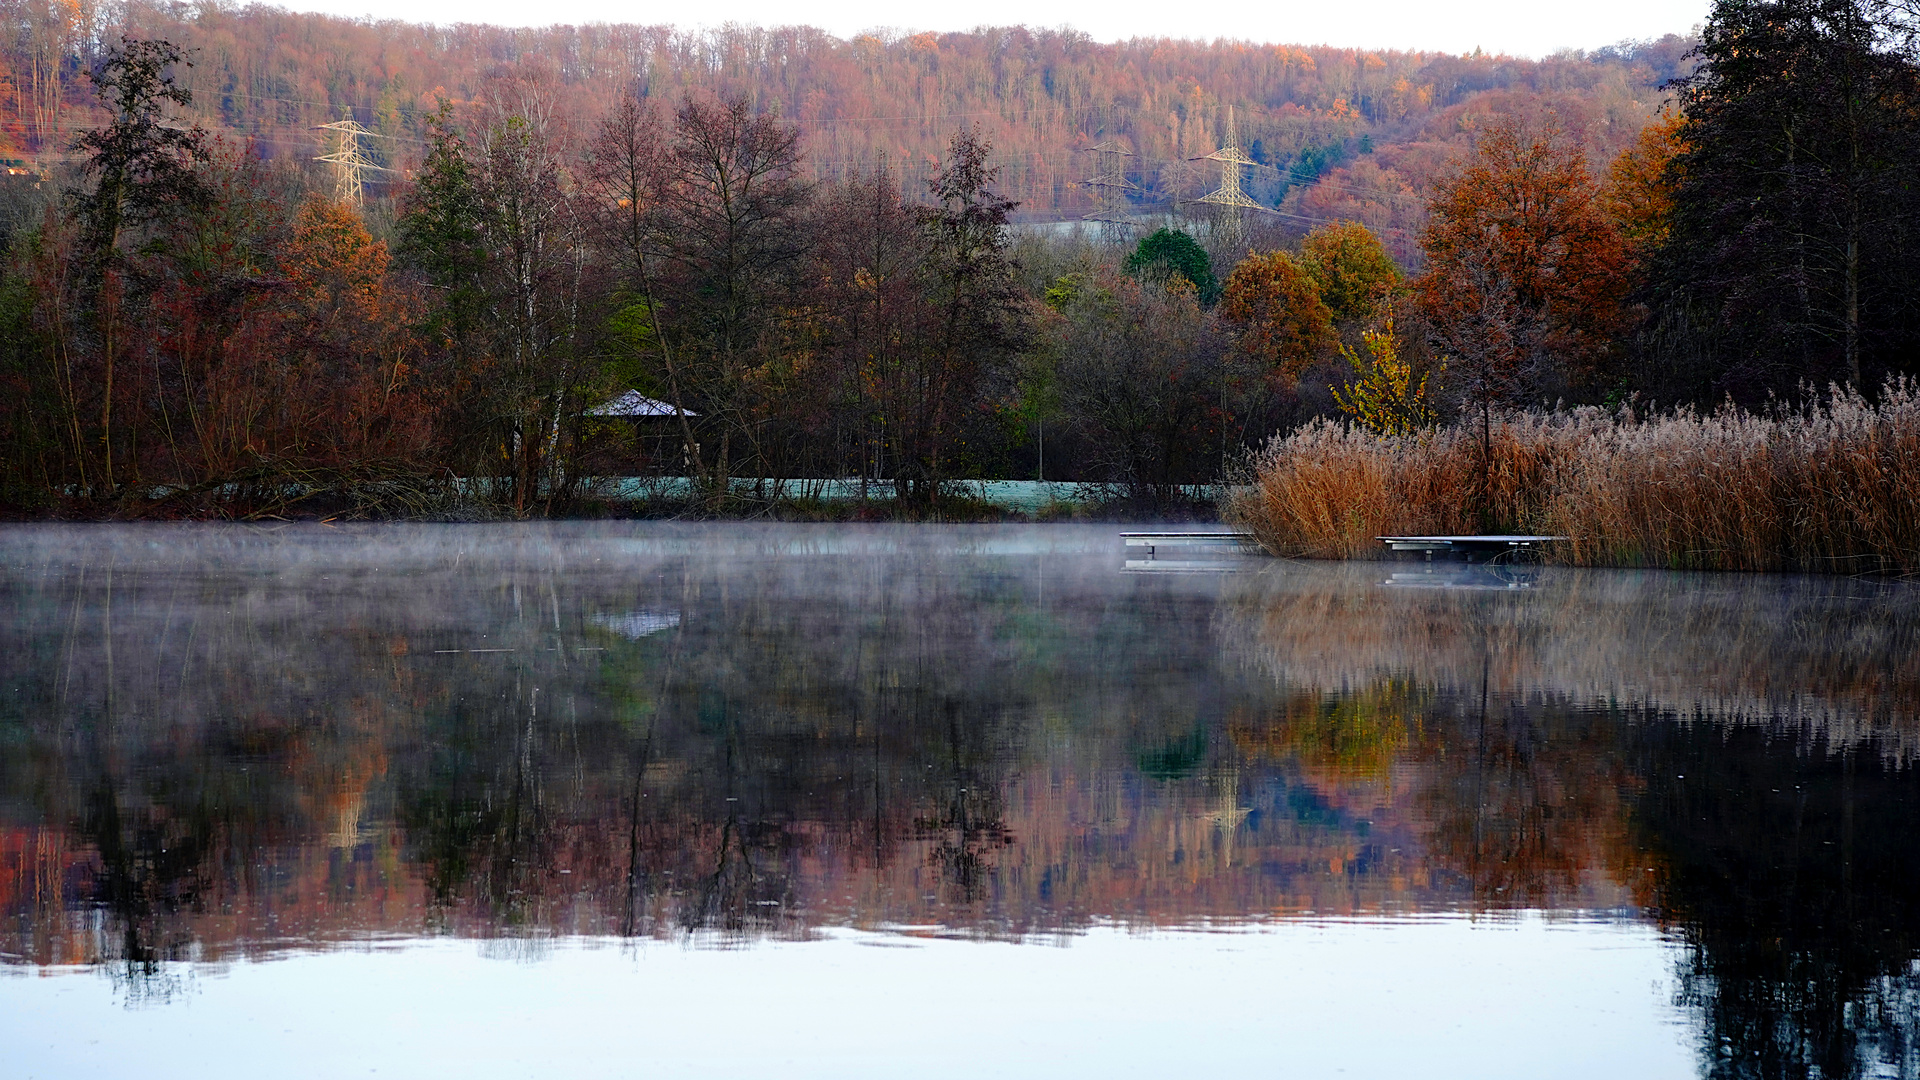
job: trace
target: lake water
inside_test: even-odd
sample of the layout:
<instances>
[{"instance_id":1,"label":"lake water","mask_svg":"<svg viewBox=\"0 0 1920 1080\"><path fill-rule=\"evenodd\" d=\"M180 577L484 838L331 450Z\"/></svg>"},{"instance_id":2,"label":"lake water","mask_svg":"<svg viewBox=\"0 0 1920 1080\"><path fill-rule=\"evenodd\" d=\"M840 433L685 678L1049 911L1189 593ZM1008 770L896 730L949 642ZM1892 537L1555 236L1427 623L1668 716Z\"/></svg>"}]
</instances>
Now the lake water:
<instances>
[{"instance_id":1,"label":"lake water","mask_svg":"<svg viewBox=\"0 0 1920 1080\"><path fill-rule=\"evenodd\" d=\"M1249 560L1238 573L1131 573L1113 526L877 527L620 523L401 527L6 527L0 542L0 1077L685 1076L1920 1077L1920 589L1896 581Z\"/></svg>"}]
</instances>

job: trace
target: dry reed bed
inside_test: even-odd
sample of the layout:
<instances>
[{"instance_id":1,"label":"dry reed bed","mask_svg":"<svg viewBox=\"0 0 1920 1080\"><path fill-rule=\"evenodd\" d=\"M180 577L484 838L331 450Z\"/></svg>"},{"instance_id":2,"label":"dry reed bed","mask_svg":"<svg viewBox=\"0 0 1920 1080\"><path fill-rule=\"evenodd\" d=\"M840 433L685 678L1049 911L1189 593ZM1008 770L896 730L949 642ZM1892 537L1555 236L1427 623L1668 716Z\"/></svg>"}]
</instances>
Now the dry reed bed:
<instances>
[{"instance_id":1,"label":"dry reed bed","mask_svg":"<svg viewBox=\"0 0 1920 1080\"><path fill-rule=\"evenodd\" d=\"M1575 565L1730 570L1908 573L1920 570L1920 382L1891 381L1876 403L1839 389L1824 403L1766 415L1730 408L1703 415L1690 410L1649 418L1585 408L1555 413L1517 413L1495 418L1485 443L1477 426L1440 429L1407 436L1383 436L1323 419L1275 440L1256 458L1254 482L1227 510L1276 554L1321 558L1375 558L1383 554L1377 535L1521 531L1569 536L1553 557Z\"/></svg>"}]
</instances>

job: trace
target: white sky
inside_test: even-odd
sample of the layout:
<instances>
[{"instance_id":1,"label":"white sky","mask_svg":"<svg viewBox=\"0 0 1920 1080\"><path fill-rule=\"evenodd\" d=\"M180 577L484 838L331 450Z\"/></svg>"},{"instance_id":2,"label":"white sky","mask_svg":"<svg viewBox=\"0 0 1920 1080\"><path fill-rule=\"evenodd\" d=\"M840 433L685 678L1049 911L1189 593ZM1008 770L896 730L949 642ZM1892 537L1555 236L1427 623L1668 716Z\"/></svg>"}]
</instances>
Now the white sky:
<instances>
[{"instance_id":1,"label":"white sky","mask_svg":"<svg viewBox=\"0 0 1920 1080\"><path fill-rule=\"evenodd\" d=\"M1607 2L1500 0L1334 0L1330 2L1197 3L1190 5L1154 0L1113 0L1101 5L1050 0L986 0L933 6L866 0L845 0L823 5L799 5L771 0L710 0L692 6L624 3L608 0L379 0L278 0L286 7L341 15L442 23L473 22L509 25L603 22L716 26L731 22L765 25L806 24L843 37L878 27L915 31L957 31L985 25L1071 26L1106 42L1134 37L1235 38L1259 42L1469 52L1475 49L1537 57L1564 48L1592 49L1627 39L1655 38L1667 33L1686 33L1706 19L1708 0L1614 0Z\"/></svg>"}]
</instances>

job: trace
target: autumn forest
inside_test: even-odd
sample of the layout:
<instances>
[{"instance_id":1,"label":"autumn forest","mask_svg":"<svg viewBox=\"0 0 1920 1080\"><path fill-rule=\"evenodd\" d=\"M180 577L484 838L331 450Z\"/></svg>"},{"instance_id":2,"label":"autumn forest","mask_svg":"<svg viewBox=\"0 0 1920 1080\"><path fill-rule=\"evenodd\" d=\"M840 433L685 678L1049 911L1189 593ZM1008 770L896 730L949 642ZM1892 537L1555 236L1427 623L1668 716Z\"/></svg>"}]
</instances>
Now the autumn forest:
<instances>
[{"instance_id":1,"label":"autumn forest","mask_svg":"<svg viewBox=\"0 0 1920 1080\"><path fill-rule=\"evenodd\" d=\"M0 241L0 506L25 516L536 515L606 506L606 477L686 477L678 505L713 513L805 493L804 481L850 477L896 497L889 513L937 511L958 479L1040 479L1096 485L1107 499L1164 511L1220 479L1274 471L1276 448L1317 422L1390 442L1450 428L1482 432L1461 504L1499 526L1495 423L1586 408L1628 424L1703 411L1826 407L1841 393L1874 410L1913 368L1912 165L1920 154L1915 25L1896 11L1850 0L1724 0L1697 41L1672 38L1534 59L1161 40L1100 44L1066 30L837 38L805 28L428 27L237 7L9 0L0 52Z\"/></svg>"}]
</instances>

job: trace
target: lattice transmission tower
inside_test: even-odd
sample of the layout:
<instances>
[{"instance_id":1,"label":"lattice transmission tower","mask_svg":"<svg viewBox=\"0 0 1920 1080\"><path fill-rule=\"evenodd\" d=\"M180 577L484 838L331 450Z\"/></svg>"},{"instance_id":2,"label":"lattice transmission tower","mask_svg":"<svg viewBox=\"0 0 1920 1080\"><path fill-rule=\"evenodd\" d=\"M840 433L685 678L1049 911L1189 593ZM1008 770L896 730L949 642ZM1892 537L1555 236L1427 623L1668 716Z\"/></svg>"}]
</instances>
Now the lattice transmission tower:
<instances>
[{"instance_id":1,"label":"lattice transmission tower","mask_svg":"<svg viewBox=\"0 0 1920 1080\"><path fill-rule=\"evenodd\" d=\"M1227 130L1225 145L1212 153L1197 159L1219 162L1223 170L1220 187L1196 201L1211 205L1242 210L1249 209L1264 212L1273 212L1244 194L1241 184L1241 167L1258 165L1238 147L1234 116L1234 106L1228 106Z\"/></svg>"},{"instance_id":2,"label":"lattice transmission tower","mask_svg":"<svg viewBox=\"0 0 1920 1080\"><path fill-rule=\"evenodd\" d=\"M1128 203L1128 193L1143 190L1125 178L1124 159L1133 153L1114 139L1090 147L1082 148L1080 152L1096 155L1096 175L1077 184L1093 191L1096 204L1094 211L1084 214L1082 220L1102 223L1103 230L1110 238L1123 233L1133 225Z\"/></svg>"},{"instance_id":3,"label":"lattice transmission tower","mask_svg":"<svg viewBox=\"0 0 1920 1080\"><path fill-rule=\"evenodd\" d=\"M362 139L376 135L348 117L337 121L317 126L315 130L328 131L333 145L332 152L318 156L314 160L332 165L336 182L335 195L339 201L358 206L363 202L365 182L371 174L394 171L375 164L362 150Z\"/></svg>"}]
</instances>

